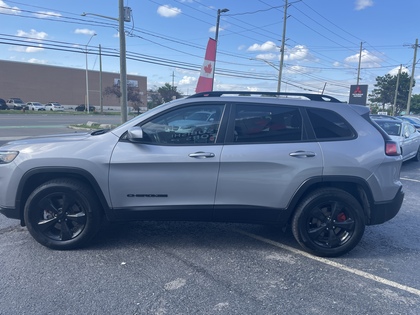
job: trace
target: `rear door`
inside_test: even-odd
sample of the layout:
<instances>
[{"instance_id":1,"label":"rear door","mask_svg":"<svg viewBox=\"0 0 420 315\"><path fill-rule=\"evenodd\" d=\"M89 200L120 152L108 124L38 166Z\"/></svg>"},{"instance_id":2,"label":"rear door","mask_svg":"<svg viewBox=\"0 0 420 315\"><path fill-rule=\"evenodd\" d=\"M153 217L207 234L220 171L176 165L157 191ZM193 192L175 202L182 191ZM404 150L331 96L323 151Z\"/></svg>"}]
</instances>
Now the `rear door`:
<instances>
[{"instance_id":1,"label":"rear door","mask_svg":"<svg viewBox=\"0 0 420 315\"><path fill-rule=\"evenodd\" d=\"M215 202L215 215L218 220L228 220L234 217L247 221L268 221L278 219L279 209L286 208L292 197L305 180L322 174L323 157L318 143L307 139L302 116L299 108L291 106L237 104L232 107L231 116L226 142L221 155L221 163Z\"/></svg>"}]
</instances>

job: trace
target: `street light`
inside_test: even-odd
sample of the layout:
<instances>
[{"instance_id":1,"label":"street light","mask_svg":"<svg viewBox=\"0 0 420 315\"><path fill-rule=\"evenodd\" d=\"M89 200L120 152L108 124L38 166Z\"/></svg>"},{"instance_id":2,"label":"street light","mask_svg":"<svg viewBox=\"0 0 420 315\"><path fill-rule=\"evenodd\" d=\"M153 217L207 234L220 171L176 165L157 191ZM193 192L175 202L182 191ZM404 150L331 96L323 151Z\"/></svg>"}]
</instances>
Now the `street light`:
<instances>
[{"instance_id":1,"label":"street light","mask_svg":"<svg viewBox=\"0 0 420 315\"><path fill-rule=\"evenodd\" d=\"M85 102L86 106L87 113L89 113L89 92L88 75L88 52L87 48L89 44L93 37L97 35L95 32L94 34L92 34L90 38L85 47L86 55L86 104Z\"/></svg>"},{"instance_id":2,"label":"street light","mask_svg":"<svg viewBox=\"0 0 420 315\"><path fill-rule=\"evenodd\" d=\"M127 121L127 85L126 62L126 46L124 24L125 21L129 21L129 17L124 16L131 13L131 8L125 8L123 4L123 0L119 0L119 18L115 18L97 14L84 12L81 16L91 15L100 17L117 21L119 22L119 32L120 54L120 86L121 96L120 100L121 114L121 122L124 123Z\"/></svg>"}]
</instances>

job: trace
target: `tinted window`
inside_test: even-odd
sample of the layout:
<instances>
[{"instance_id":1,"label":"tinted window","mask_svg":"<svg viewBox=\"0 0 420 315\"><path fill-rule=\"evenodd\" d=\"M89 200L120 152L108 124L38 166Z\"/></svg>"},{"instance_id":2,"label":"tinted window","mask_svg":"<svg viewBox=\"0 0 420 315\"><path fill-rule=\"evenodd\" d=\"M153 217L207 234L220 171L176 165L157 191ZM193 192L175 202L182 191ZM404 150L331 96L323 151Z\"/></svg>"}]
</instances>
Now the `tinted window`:
<instances>
[{"instance_id":1,"label":"tinted window","mask_svg":"<svg viewBox=\"0 0 420 315\"><path fill-rule=\"evenodd\" d=\"M300 141L302 138L302 119L299 110L293 107L271 106L256 104L254 105L237 105L235 115L234 142L260 143L265 142L277 142Z\"/></svg>"},{"instance_id":2,"label":"tinted window","mask_svg":"<svg viewBox=\"0 0 420 315\"><path fill-rule=\"evenodd\" d=\"M200 106L190 106L176 109L154 118L142 125L144 136L144 142L159 144L189 145L198 144L215 143L224 107L224 105L204 105Z\"/></svg>"},{"instance_id":3,"label":"tinted window","mask_svg":"<svg viewBox=\"0 0 420 315\"><path fill-rule=\"evenodd\" d=\"M350 138L354 137L354 133L352 129L349 124L345 121L343 117L334 112L329 110L319 109L314 109L308 108L307 111L317 139L335 139Z\"/></svg>"}]
</instances>

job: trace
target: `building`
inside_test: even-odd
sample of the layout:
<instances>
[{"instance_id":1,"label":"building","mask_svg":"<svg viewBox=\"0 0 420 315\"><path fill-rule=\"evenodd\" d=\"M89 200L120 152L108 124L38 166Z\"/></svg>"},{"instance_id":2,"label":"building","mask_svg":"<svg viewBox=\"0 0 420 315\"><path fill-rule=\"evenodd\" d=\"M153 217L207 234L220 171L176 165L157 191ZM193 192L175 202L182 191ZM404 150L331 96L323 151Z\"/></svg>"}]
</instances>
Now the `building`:
<instances>
[{"instance_id":1,"label":"building","mask_svg":"<svg viewBox=\"0 0 420 315\"><path fill-rule=\"evenodd\" d=\"M8 61L0 60L0 98L7 99L13 97L20 97L24 102L37 101L44 104L50 102L58 102L66 106L72 106L86 103L86 70L82 69L70 68L31 63ZM105 88L118 84L120 79L119 73L104 72L88 70L89 104L94 106L99 107L101 103L100 82L102 77L102 92ZM131 75L127 75L127 84L139 88L143 103L147 106L147 77ZM116 96L107 96L103 95L102 102L105 110L108 107L119 110L120 102Z\"/></svg>"}]
</instances>

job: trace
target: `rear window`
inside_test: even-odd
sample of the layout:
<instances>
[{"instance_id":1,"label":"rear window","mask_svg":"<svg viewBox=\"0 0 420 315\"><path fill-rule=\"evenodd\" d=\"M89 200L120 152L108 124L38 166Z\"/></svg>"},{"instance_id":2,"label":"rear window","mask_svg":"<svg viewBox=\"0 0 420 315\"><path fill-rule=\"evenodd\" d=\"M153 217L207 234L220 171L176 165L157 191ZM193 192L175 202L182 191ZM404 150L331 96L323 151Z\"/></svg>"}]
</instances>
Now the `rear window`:
<instances>
[{"instance_id":1,"label":"rear window","mask_svg":"<svg viewBox=\"0 0 420 315\"><path fill-rule=\"evenodd\" d=\"M274 106L258 104L253 105L247 104L248 105L238 104L235 111L234 142L258 143L277 142L296 142L302 140L302 118L298 108L287 106Z\"/></svg>"},{"instance_id":2,"label":"rear window","mask_svg":"<svg viewBox=\"0 0 420 315\"><path fill-rule=\"evenodd\" d=\"M315 137L320 140L337 140L350 139L355 137L355 133L350 125L343 117L332 111L323 109L316 109L308 108L307 111L309 117L315 134Z\"/></svg>"}]
</instances>

